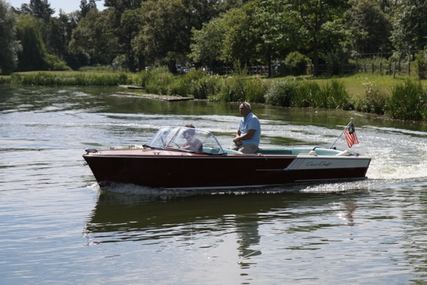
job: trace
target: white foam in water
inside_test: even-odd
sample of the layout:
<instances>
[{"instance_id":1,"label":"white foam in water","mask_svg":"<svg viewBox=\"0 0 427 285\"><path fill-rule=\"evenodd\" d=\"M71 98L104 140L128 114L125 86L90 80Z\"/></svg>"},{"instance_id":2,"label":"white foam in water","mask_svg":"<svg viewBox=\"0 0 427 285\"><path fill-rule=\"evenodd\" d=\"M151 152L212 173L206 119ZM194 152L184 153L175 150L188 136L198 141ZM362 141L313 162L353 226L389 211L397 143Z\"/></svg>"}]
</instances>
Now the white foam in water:
<instances>
[{"instance_id":1,"label":"white foam in water","mask_svg":"<svg viewBox=\"0 0 427 285\"><path fill-rule=\"evenodd\" d=\"M368 177L374 179L410 179L427 177L427 162L411 165L404 165L397 162L393 165L394 164L384 164L378 163L377 166L375 162L373 162L367 174Z\"/></svg>"},{"instance_id":2,"label":"white foam in water","mask_svg":"<svg viewBox=\"0 0 427 285\"><path fill-rule=\"evenodd\" d=\"M357 128L360 144L356 146L361 154L372 158L367 174L368 179L381 180L393 180L427 178L427 133L420 131L403 130L399 129L370 126Z\"/></svg>"},{"instance_id":3,"label":"white foam in water","mask_svg":"<svg viewBox=\"0 0 427 285\"><path fill-rule=\"evenodd\" d=\"M359 192L368 191L374 186L378 186L378 183L382 183L380 181L368 179L367 180L355 181L335 183L315 184L307 186L300 190L301 193L340 193Z\"/></svg>"}]
</instances>

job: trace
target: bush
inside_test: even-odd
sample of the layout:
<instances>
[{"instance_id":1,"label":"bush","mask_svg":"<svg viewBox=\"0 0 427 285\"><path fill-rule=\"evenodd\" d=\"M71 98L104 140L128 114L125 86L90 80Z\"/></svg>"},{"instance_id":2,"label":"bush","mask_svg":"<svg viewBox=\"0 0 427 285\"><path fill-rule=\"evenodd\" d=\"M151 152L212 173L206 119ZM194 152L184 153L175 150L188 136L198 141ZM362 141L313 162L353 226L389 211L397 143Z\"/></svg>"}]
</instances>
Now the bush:
<instances>
[{"instance_id":1,"label":"bush","mask_svg":"<svg viewBox=\"0 0 427 285\"><path fill-rule=\"evenodd\" d=\"M426 79L427 77L427 50L423 50L418 52L415 57L416 67L417 72L419 79Z\"/></svg>"},{"instance_id":2,"label":"bush","mask_svg":"<svg viewBox=\"0 0 427 285\"><path fill-rule=\"evenodd\" d=\"M297 90L297 95L293 99L292 105L296 107L318 107L317 102L320 102L319 98L321 91L321 90L319 86L316 82L305 81L301 81L303 82L300 82Z\"/></svg>"},{"instance_id":3,"label":"bush","mask_svg":"<svg viewBox=\"0 0 427 285\"><path fill-rule=\"evenodd\" d=\"M134 84L138 85L142 87L145 87L148 81L150 74L148 71L144 70L136 74L134 81Z\"/></svg>"},{"instance_id":4,"label":"bush","mask_svg":"<svg viewBox=\"0 0 427 285\"><path fill-rule=\"evenodd\" d=\"M194 98L201 99L206 99L215 95L219 92L220 89L221 79L219 76L204 76L194 83L192 94Z\"/></svg>"},{"instance_id":5,"label":"bush","mask_svg":"<svg viewBox=\"0 0 427 285\"><path fill-rule=\"evenodd\" d=\"M363 112L380 114L381 115L385 113L385 108L387 101L387 95L381 92L376 85L372 82L367 82L362 85L365 87L365 91L363 97L355 101L355 106L356 110Z\"/></svg>"},{"instance_id":6,"label":"bush","mask_svg":"<svg viewBox=\"0 0 427 285\"><path fill-rule=\"evenodd\" d=\"M189 72L184 74L184 75L177 76L176 75L174 80L171 84L169 89L169 93L173 95L177 95L184 96L193 95L194 91L193 93L196 83L202 78L206 75L201 71L196 70L192 70Z\"/></svg>"},{"instance_id":7,"label":"bush","mask_svg":"<svg viewBox=\"0 0 427 285\"><path fill-rule=\"evenodd\" d=\"M7 75L2 76L1 74L0 76L0 84L6 84L11 83L11 76Z\"/></svg>"},{"instance_id":8,"label":"bush","mask_svg":"<svg viewBox=\"0 0 427 285\"><path fill-rule=\"evenodd\" d=\"M220 101L231 102L240 102L245 100L246 99L245 94L245 84L244 82L245 80L243 76L234 75L236 76L227 77L223 82L219 93L218 98Z\"/></svg>"},{"instance_id":9,"label":"bush","mask_svg":"<svg viewBox=\"0 0 427 285\"><path fill-rule=\"evenodd\" d=\"M265 102L265 98L264 96L266 91L266 87L263 83L263 82L260 78L256 77L257 78L252 78L245 80L245 86L244 84L245 94L245 100L251 102L263 103Z\"/></svg>"},{"instance_id":10,"label":"bush","mask_svg":"<svg viewBox=\"0 0 427 285\"><path fill-rule=\"evenodd\" d=\"M172 73L165 67L156 67L156 68L149 70L146 75L143 86L146 92L156 94L170 94L170 85L174 82L174 77Z\"/></svg>"},{"instance_id":11,"label":"bush","mask_svg":"<svg viewBox=\"0 0 427 285\"><path fill-rule=\"evenodd\" d=\"M298 52L292 52L287 55L287 56L284 63L285 63L286 67L288 70L289 74L296 75L302 75L307 74L307 67L311 62L311 60L306 56Z\"/></svg>"},{"instance_id":12,"label":"bush","mask_svg":"<svg viewBox=\"0 0 427 285\"><path fill-rule=\"evenodd\" d=\"M298 84L293 81L277 81L272 84L267 91L265 96L266 98L266 102L269 104L278 106L289 107L291 106L294 99L297 95L298 91Z\"/></svg>"},{"instance_id":13,"label":"bush","mask_svg":"<svg viewBox=\"0 0 427 285\"><path fill-rule=\"evenodd\" d=\"M228 77L223 80L222 81L217 80L217 86L221 83L217 97L220 101L231 102L240 102L244 101L264 103L265 99L264 97L266 88L263 82L260 78L252 78L245 76L237 75L233 75L235 76Z\"/></svg>"},{"instance_id":14,"label":"bush","mask_svg":"<svg viewBox=\"0 0 427 285\"><path fill-rule=\"evenodd\" d=\"M61 60L58 56L50 54L46 54L45 60L50 70L58 71L62 71L71 70L71 68L64 62L66 61Z\"/></svg>"},{"instance_id":15,"label":"bush","mask_svg":"<svg viewBox=\"0 0 427 285\"><path fill-rule=\"evenodd\" d=\"M215 94L217 89L217 84L218 78L216 77L208 76L203 72L199 70L191 70L190 72L180 75L175 76L165 67L156 67L156 68L138 73L134 80L136 84L140 85L145 88L146 92L157 94L163 94L185 96L193 96L200 99L206 99L207 97Z\"/></svg>"},{"instance_id":16,"label":"bush","mask_svg":"<svg viewBox=\"0 0 427 285\"><path fill-rule=\"evenodd\" d=\"M420 82L416 82L411 80L407 80L404 84L400 84L394 87L392 91L392 95L389 101L388 108L391 116L394 118L406 120L419 120L426 119L427 111L427 95Z\"/></svg>"},{"instance_id":17,"label":"bush","mask_svg":"<svg viewBox=\"0 0 427 285\"><path fill-rule=\"evenodd\" d=\"M351 107L349 101L349 96L342 83L336 80L332 80L331 82L322 87L318 98L316 98L316 106L320 107L329 108L335 108L350 109Z\"/></svg>"}]
</instances>

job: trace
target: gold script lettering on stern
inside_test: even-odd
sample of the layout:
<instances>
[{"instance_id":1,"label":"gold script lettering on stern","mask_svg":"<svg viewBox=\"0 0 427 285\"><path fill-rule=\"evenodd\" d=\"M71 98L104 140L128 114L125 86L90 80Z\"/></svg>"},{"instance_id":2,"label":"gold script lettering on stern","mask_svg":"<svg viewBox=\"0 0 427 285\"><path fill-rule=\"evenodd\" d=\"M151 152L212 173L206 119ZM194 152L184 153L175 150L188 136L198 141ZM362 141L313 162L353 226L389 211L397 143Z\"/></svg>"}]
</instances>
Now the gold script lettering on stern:
<instances>
[{"instance_id":1,"label":"gold script lettering on stern","mask_svg":"<svg viewBox=\"0 0 427 285\"><path fill-rule=\"evenodd\" d=\"M327 167L331 165L332 163L329 161L324 161L320 160L322 161L308 161L306 164L306 166L311 167Z\"/></svg>"},{"instance_id":2,"label":"gold script lettering on stern","mask_svg":"<svg viewBox=\"0 0 427 285\"><path fill-rule=\"evenodd\" d=\"M319 169L332 168L337 166L333 164L337 163L329 160L324 160L316 158L317 159L308 158L310 159L304 158L298 158L293 161L285 168L282 170L287 171L299 170L310 169Z\"/></svg>"}]
</instances>

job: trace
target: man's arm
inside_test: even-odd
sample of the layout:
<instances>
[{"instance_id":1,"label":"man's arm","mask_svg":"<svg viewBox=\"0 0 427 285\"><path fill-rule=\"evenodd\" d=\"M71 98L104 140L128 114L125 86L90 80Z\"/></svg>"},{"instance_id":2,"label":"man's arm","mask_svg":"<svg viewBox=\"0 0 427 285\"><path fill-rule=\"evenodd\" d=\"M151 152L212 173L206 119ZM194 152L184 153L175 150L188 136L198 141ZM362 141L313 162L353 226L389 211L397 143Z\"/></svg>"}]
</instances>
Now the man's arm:
<instances>
[{"instance_id":1,"label":"man's arm","mask_svg":"<svg viewBox=\"0 0 427 285\"><path fill-rule=\"evenodd\" d=\"M246 134L240 135L239 133L238 137L237 135L233 141L236 143L246 140L251 139L254 135L256 131L255 129L250 129Z\"/></svg>"}]
</instances>

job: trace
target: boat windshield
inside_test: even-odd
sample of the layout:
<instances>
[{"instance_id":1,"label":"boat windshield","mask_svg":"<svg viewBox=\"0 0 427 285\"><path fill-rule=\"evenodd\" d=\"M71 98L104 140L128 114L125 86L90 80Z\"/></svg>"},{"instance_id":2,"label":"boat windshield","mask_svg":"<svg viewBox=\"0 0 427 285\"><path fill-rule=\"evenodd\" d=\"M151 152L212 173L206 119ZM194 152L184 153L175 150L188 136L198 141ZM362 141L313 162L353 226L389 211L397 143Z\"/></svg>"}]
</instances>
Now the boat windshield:
<instances>
[{"instance_id":1,"label":"boat windshield","mask_svg":"<svg viewBox=\"0 0 427 285\"><path fill-rule=\"evenodd\" d=\"M225 153L222 147L214 135L210 132L196 128L178 127L173 128L171 127L165 127L167 128L162 128L156 133L151 141L148 145L153 148L166 149L173 149L190 152L214 154L221 154Z\"/></svg>"}]
</instances>

